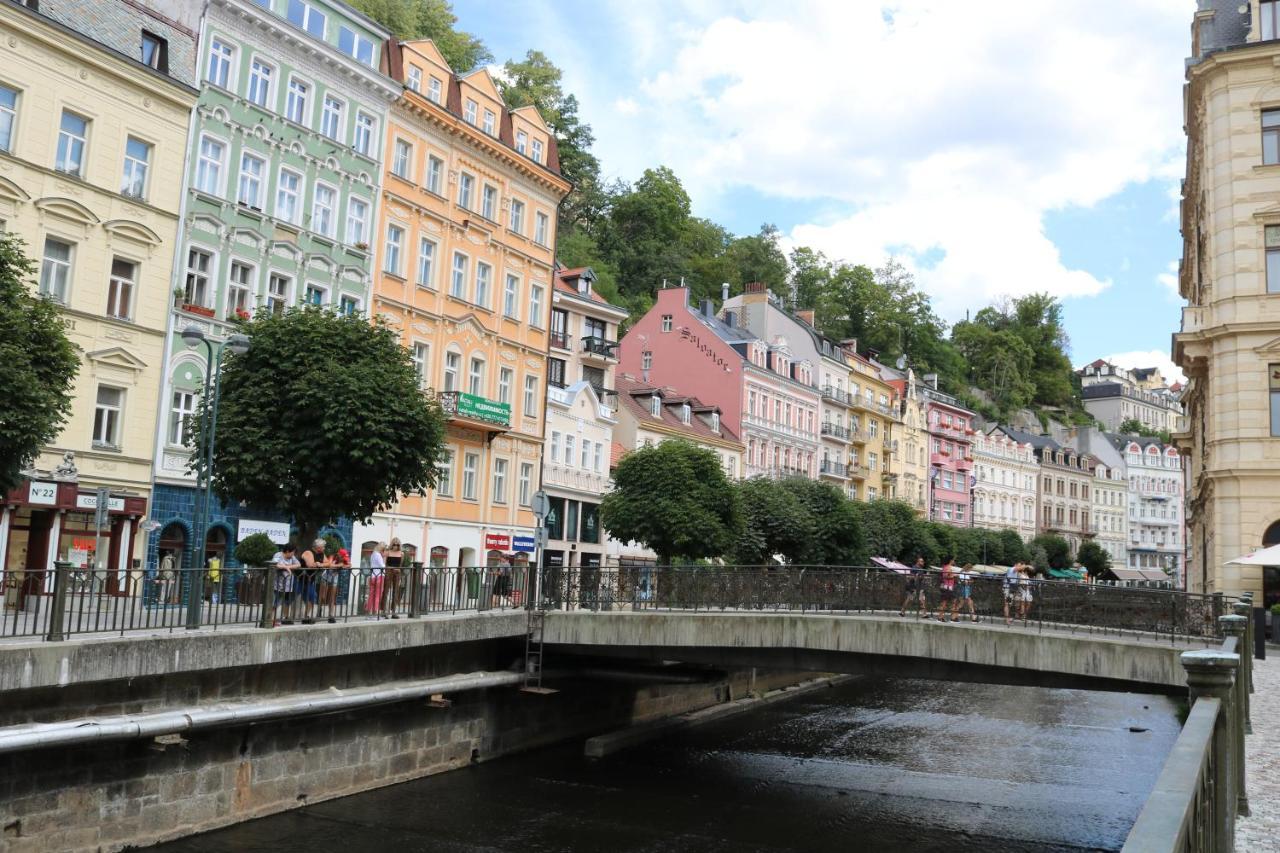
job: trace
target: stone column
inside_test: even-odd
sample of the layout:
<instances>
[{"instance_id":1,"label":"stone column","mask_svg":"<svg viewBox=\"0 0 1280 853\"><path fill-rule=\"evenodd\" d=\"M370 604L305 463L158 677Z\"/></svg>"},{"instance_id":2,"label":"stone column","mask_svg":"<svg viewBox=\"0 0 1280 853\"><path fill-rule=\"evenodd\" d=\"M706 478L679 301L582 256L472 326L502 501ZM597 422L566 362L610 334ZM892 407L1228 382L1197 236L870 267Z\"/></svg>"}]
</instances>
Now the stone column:
<instances>
[{"instance_id":1,"label":"stone column","mask_svg":"<svg viewBox=\"0 0 1280 853\"><path fill-rule=\"evenodd\" d=\"M1234 829L1237 806L1236 787L1236 752L1234 746L1234 682L1239 663L1237 655L1216 649L1205 649L1181 653L1181 661L1186 673L1190 699L1193 706L1200 698L1214 698L1220 702L1220 711L1214 729L1212 748L1215 772L1211 785L1214 817L1212 830L1214 842L1211 849L1222 851L1234 850Z\"/></svg>"},{"instance_id":2,"label":"stone column","mask_svg":"<svg viewBox=\"0 0 1280 853\"><path fill-rule=\"evenodd\" d=\"M1233 687L1233 699L1234 705L1232 717L1234 732L1234 747L1236 763L1236 788L1238 808L1237 813L1241 815L1248 815L1249 811L1245 781L1244 741L1246 730L1248 695L1246 691L1245 669L1249 651L1243 647L1248 620L1244 617L1236 615L1221 616L1219 621L1225 636L1229 639L1234 637L1237 643L1238 663L1236 677Z\"/></svg>"},{"instance_id":3,"label":"stone column","mask_svg":"<svg viewBox=\"0 0 1280 853\"><path fill-rule=\"evenodd\" d=\"M1252 665L1254 641L1254 632L1251 600L1243 599L1233 602L1233 614L1245 618L1245 630L1243 639L1244 647L1241 654L1242 674L1245 684L1245 696L1253 692L1252 675ZM1247 703L1245 707L1248 730L1251 734L1250 709Z\"/></svg>"}]
</instances>

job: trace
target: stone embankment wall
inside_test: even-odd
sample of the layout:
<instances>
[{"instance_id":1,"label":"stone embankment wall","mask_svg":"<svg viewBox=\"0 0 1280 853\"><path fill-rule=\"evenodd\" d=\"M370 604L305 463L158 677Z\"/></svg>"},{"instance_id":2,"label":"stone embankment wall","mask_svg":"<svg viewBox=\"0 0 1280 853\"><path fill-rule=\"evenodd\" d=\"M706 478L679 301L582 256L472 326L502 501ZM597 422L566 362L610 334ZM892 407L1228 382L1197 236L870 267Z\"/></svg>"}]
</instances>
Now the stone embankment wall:
<instances>
[{"instance_id":1,"label":"stone embankment wall","mask_svg":"<svg viewBox=\"0 0 1280 853\"><path fill-rule=\"evenodd\" d=\"M146 845L495 758L521 750L711 706L746 694L794 683L812 676L744 671L694 684L641 684L593 680L557 681L558 693L542 696L506 687L453 695L450 707L437 708L424 701L368 707L355 711L188 733L177 743L136 740L0 754L0 851L110 851ZM506 670L521 656L522 643L511 640L487 640L440 646L109 681L74 686L8 690L0 707L0 725L133 713L378 684L464 672Z\"/></svg>"}]
</instances>

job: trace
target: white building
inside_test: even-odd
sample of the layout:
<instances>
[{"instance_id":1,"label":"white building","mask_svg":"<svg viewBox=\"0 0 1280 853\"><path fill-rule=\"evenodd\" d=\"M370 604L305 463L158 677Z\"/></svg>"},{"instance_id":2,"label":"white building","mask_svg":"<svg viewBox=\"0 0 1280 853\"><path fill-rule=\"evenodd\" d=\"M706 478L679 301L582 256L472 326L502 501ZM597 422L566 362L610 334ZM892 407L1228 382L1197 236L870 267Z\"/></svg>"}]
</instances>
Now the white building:
<instances>
[{"instance_id":1,"label":"white building","mask_svg":"<svg viewBox=\"0 0 1280 853\"><path fill-rule=\"evenodd\" d=\"M1095 481L1093 491L1093 501L1092 522L1095 528L1095 541L1109 554L1113 567L1124 567L1128 565L1128 485L1126 471L1123 465L1112 466L1100 461L1095 470Z\"/></svg>"},{"instance_id":2,"label":"white building","mask_svg":"<svg viewBox=\"0 0 1280 853\"><path fill-rule=\"evenodd\" d=\"M1173 446L1164 444L1157 439L1123 435L1110 435L1110 440L1123 453L1128 480L1128 568L1159 569L1168 573L1176 586L1181 585L1185 548L1184 479L1181 457Z\"/></svg>"},{"instance_id":3,"label":"white building","mask_svg":"<svg viewBox=\"0 0 1280 853\"><path fill-rule=\"evenodd\" d=\"M1026 542L1034 537L1036 528L1037 479L1039 468L1032 445L1019 443L1002 432L994 431L987 434L977 433L973 439L972 450L974 463L973 512L975 526L992 529L1015 529Z\"/></svg>"}]
</instances>

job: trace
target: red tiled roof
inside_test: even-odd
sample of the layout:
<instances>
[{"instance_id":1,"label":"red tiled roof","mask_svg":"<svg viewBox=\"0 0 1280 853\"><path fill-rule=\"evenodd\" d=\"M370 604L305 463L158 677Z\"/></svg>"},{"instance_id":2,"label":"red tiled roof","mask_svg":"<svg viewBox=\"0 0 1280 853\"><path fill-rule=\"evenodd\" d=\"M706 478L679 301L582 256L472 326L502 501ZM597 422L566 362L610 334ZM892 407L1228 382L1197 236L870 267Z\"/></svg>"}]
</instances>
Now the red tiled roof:
<instances>
[{"instance_id":1,"label":"red tiled roof","mask_svg":"<svg viewBox=\"0 0 1280 853\"><path fill-rule=\"evenodd\" d=\"M617 466L622 457L627 453L626 449L619 443L615 441L612 443L611 448L610 465L611 469Z\"/></svg>"},{"instance_id":2,"label":"red tiled roof","mask_svg":"<svg viewBox=\"0 0 1280 853\"><path fill-rule=\"evenodd\" d=\"M578 267L559 271L556 275L556 289L577 296L582 296L575 285L568 283L572 280L576 280L587 267ZM597 293L593 286L588 297L590 300L606 306L615 307Z\"/></svg>"},{"instance_id":3,"label":"red tiled roof","mask_svg":"<svg viewBox=\"0 0 1280 853\"><path fill-rule=\"evenodd\" d=\"M693 440L715 439L740 443L738 436L721 421L720 433L716 433L695 414L688 424L683 423L675 411L675 406L667 406L667 402L688 402L695 411L711 409L716 407L703 404L698 398L679 395L675 389L668 386L659 387L638 381L626 374L619 374L615 381L620 402L641 424L661 424L671 431L681 433ZM661 418L654 418L647 406L633 395L637 392L651 392L656 390L661 393L664 401Z\"/></svg>"}]
</instances>

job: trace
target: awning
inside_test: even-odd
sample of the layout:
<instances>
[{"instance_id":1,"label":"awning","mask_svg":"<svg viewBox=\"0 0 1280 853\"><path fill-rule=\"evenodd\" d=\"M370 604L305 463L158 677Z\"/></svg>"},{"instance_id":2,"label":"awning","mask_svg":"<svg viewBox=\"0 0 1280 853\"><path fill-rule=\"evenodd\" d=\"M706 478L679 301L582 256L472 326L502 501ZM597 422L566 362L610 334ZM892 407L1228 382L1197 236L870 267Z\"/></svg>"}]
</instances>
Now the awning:
<instances>
[{"instance_id":1,"label":"awning","mask_svg":"<svg viewBox=\"0 0 1280 853\"><path fill-rule=\"evenodd\" d=\"M1250 554L1230 560L1227 564L1236 564L1270 566L1280 566L1280 545L1274 545L1269 547L1256 550Z\"/></svg>"},{"instance_id":2,"label":"awning","mask_svg":"<svg viewBox=\"0 0 1280 853\"><path fill-rule=\"evenodd\" d=\"M1060 569L1048 568L1048 576L1055 579L1074 580L1078 581L1085 579L1086 573L1082 571L1077 571L1069 569Z\"/></svg>"},{"instance_id":3,"label":"awning","mask_svg":"<svg viewBox=\"0 0 1280 853\"><path fill-rule=\"evenodd\" d=\"M912 569L896 561L883 558L873 557L871 559L873 563L881 568L899 573L909 573Z\"/></svg>"},{"instance_id":4,"label":"awning","mask_svg":"<svg viewBox=\"0 0 1280 853\"><path fill-rule=\"evenodd\" d=\"M976 572L991 575L1003 575L1007 573L1009 567L985 564L976 564L971 568Z\"/></svg>"},{"instance_id":5,"label":"awning","mask_svg":"<svg viewBox=\"0 0 1280 853\"><path fill-rule=\"evenodd\" d=\"M1154 569L1142 569L1112 568L1108 571L1120 581L1141 581L1171 583L1171 578L1162 571Z\"/></svg>"}]
</instances>

